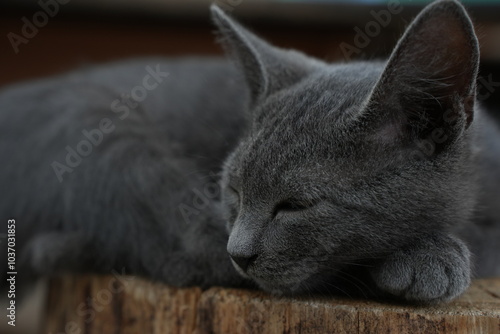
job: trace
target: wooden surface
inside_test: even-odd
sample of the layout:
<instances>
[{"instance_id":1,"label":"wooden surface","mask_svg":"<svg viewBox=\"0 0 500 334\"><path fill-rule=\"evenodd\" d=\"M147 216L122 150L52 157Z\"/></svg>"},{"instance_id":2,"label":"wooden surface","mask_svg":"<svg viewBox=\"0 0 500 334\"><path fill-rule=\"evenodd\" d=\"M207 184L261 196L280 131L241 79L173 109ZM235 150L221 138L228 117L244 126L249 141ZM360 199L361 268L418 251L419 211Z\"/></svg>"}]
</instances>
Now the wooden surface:
<instances>
[{"instance_id":1,"label":"wooden surface","mask_svg":"<svg viewBox=\"0 0 500 334\"><path fill-rule=\"evenodd\" d=\"M230 289L213 288L203 292L198 288L178 289L148 282L138 277L117 276L97 276L65 277L53 279L50 284L44 333L128 333L152 334L177 333L227 333L231 334L252 333L387 333L395 334L402 333L460 333L469 334L478 333L493 334L500 333L500 279L476 280L468 291L460 298L448 304L430 307L416 307L332 298L301 298L297 299L274 297L262 292Z\"/></svg>"}]
</instances>

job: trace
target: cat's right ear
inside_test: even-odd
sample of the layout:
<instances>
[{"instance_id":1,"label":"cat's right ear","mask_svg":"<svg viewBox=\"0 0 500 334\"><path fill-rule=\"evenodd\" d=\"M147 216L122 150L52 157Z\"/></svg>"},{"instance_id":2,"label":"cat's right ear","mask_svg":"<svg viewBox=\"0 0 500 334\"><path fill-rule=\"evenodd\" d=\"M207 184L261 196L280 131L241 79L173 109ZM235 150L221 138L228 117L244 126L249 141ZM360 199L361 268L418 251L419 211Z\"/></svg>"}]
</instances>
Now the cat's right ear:
<instances>
[{"instance_id":1,"label":"cat's right ear","mask_svg":"<svg viewBox=\"0 0 500 334\"><path fill-rule=\"evenodd\" d=\"M441 0L428 5L416 18L399 41L370 97L366 107L366 115L372 120L369 124L378 128L378 138L387 142L409 139L416 140L429 138L435 130L444 131L449 139L456 138L472 123L474 112L474 105L479 58L479 49L473 26L464 8L457 0Z\"/></svg>"},{"instance_id":2,"label":"cat's right ear","mask_svg":"<svg viewBox=\"0 0 500 334\"><path fill-rule=\"evenodd\" d=\"M245 28L226 14L216 5L211 5L212 18L218 29L220 39L226 51L236 62L241 69L244 75L250 90L251 106L256 105L260 101L274 92L287 87L295 83L308 73L317 62L297 51L280 49L271 45Z\"/></svg>"}]
</instances>

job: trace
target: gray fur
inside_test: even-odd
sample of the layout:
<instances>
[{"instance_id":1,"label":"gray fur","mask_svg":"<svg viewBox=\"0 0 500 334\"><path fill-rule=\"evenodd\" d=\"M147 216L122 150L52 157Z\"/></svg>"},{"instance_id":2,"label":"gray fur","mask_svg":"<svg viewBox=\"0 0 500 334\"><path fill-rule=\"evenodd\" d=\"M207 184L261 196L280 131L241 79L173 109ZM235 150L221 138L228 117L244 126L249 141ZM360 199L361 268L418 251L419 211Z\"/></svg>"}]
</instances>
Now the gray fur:
<instances>
[{"instance_id":1,"label":"gray fur","mask_svg":"<svg viewBox=\"0 0 500 334\"><path fill-rule=\"evenodd\" d=\"M234 64L219 59L147 60L121 63L71 73L64 76L5 88L0 93L0 154L3 159L0 185L10 193L0 204L1 219L16 218L20 259L19 270L27 280L64 271L129 272L178 286L199 285L249 286L254 282L261 288L275 293L338 292L429 303L449 300L465 291L474 272L481 276L500 275L500 194L500 131L474 101L479 51L470 19L457 1L439 1L427 7L408 28L388 62L362 62L331 65L296 52L273 47L231 19L216 7L212 8L214 20ZM96 128L103 117L111 118L116 127L72 173L66 173L61 183L55 175L50 163L64 160L66 145L75 146L82 138L81 130ZM157 66L170 75L123 120L109 107L112 101L142 82L146 66ZM201 193L220 179L222 193L199 198Z\"/></svg>"}]
</instances>

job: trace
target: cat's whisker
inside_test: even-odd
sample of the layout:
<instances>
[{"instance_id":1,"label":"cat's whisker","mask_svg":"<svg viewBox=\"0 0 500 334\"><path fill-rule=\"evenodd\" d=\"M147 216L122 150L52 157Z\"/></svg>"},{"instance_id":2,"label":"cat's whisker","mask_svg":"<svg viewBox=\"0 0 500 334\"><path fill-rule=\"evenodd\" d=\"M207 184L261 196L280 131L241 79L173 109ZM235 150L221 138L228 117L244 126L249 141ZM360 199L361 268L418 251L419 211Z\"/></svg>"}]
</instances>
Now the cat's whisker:
<instances>
[{"instance_id":1,"label":"cat's whisker","mask_svg":"<svg viewBox=\"0 0 500 334\"><path fill-rule=\"evenodd\" d=\"M344 265L353 266L369 268L373 267L373 265L368 264L364 264L352 262L341 261L335 260L334 263L340 265ZM324 261L327 262L332 262L330 261Z\"/></svg>"},{"instance_id":2,"label":"cat's whisker","mask_svg":"<svg viewBox=\"0 0 500 334\"><path fill-rule=\"evenodd\" d=\"M332 295L335 295L327 288L330 287L331 287L338 291L339 291L345 296L350 297L348 298L353 298L353 297L349 292L334 284L330 281L326 279L323 279L320 281L322 288L327 289L327 292Z\"/></svg>"},{"instance_id":3,"label":"cat's whisker","mask_svg":"<svg viewBox=\"0 0 500 334\"><path fill-rule=\"evenodd\" d=\"M360 279L353 275L346 272L339 272L339 273L338 277L342 279L348 279L350 283L354 284L355 287L359 289L359 290L363 295L366 299L368 297L365 291L367 291L371 294L375 294L372 288ZM359 283L362 287L361 287L357 284L355 282ZM349 278L344 277L342 276L346 276Z\"/></svg>"}]
</instances>

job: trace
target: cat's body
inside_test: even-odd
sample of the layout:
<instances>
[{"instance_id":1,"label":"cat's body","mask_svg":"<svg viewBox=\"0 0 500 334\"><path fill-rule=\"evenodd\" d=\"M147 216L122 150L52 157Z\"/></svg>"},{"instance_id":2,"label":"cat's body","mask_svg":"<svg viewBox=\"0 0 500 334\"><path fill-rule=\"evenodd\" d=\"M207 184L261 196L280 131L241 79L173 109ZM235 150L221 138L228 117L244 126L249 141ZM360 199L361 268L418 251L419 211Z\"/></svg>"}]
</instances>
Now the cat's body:
<instances>
[{"instance_id":1,"label":"cat's body","mask_svg":"<svg viewBox=\"0 0 500 334\"><path fill-rule=\"evenodd\" d=\"M476 275L480 277L485 277L500 276L500 232L500 198L500 125L488 113L483 110L478 110L478 131L476 143L478 151L476 159L476 172L479 177L479 191L476 206L475 213L472 219L472 224L467 225L461 233L464 239L468 241L474 255L475 271ZM500 112L500 108L492 112Z\"/></svg>"},{"instance_id":2,"label":"cat's body","mask_svg":"<svg viewBox=\"0 0 500 334\"><path fill-rule=\"evenodd\" d=\"M244 84L241 70L228 61L215 59L168 60L153 59L106 66L53 79L6 88L0 92L0 151L3 161L0 186L10 192L0 204L1 219L16 218L20 280L64 270L110 272L114 270L143 275L174 285L209 285L246 286L251 280L266 290L282 293L341 290L346 281L365 294L386 292L407 300L425 302L447 300L464 291L470 279L469 254L463 240L475 254L476 272L483 276L500 275L500 130L478 106L470 110L477 60L458 64L470 82L435 84L439 93L453 89L454 99L435 94L433 83L443 79L425 77L415 91L405 80L426 72L409 74L400 58L412 53L396 53L388 63L368 62L329 65L295 53L272 48L216 10L214 16L249 85ZM66 145L76 150L82 140L92 141L81 132L98 129L105 118L101 142L68 173ZM148 93L141 103L116 103L122 93ZM392 72L400 72L401 99L393 100ZM411 116L398 116L396 111L414 99ZM416 23L405 41L425 32ZM431 14L422 15L421 21L442 15L438 4ZM448 105L455 113L428 112ZM463 14L455 7L450 21ZM427 112L425 122L414 117ZM444 1L442 6L457 6L454 2ZM223 164L221 188L217 186ZM400 42L399 48L408 47L409 42ZM472 46L471 57L478 57Z\"/></svg>"},{"instance_id":3,"label":"cat's body","mask_svg":"<svg viewBox=\"0 0 500 334\"><path fill-rule=\"evenodd\" d=\"M161 267L167 265L166 272L180 275L176 285L187 284L207 285L228 283L236 278L226 271L233 270L225 249L227 234L222 218L214 212L214 203L194 214L190 210L196 210L197 191L213 190L224 159L237 142L243 131L246 92L234 67L224 60L207 58L187 60L149 59L120 63L72 73L57 78L5 88L0 95L2 133L1 150L4 161L2 168L1 188L10 190L0 204L2 217L16 219L17 244L19 273L30 273L31 261L38 261L40 270L52 271L50 259L43 259L44 253L66 255L69 248L76 248L67 257L76 259L85 253L89 263L74 263L75 270L95 270L106 273L117 270L160 278L165 277ZM111 119L113 130L103 134L102 141L71 171L65 170L58 176L53 161L68 166L66 145L75 150L82 140L90 141L82 132L98 129L101 120ZM158 70L161 82L139 104L130 97L112 111L112 102L142 85L144 78L149 75L148 68ZM226 262L229 267L210 275L209 268L190 283L190 276L174 266L189 268L190 250L184 249L183 243L192 243L193 268L210 267ZM39 258L32 260L33 254L25 254L27 247L33 248ZM36 237L49 239L37 244ZM206 199L214 202L219 193ZM72 236L65 242L63 233ZM175 251L186 254L172 256ZM207 91L206 87L214 87L214 91ZM7 233L5 224L1 233ZM62 266L69 265L64 259Z\"/></svg>"}]
</instances>

